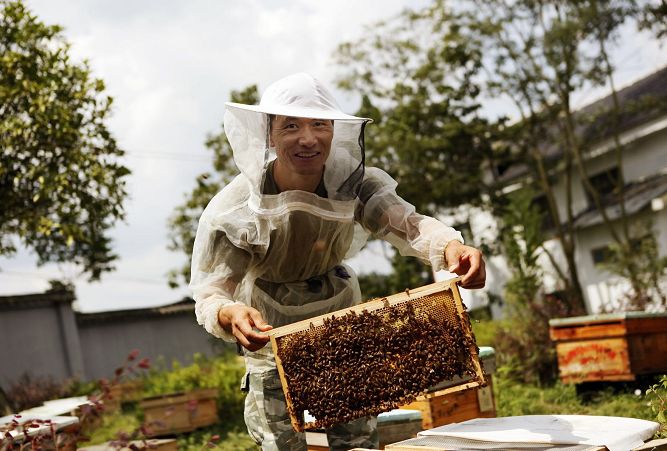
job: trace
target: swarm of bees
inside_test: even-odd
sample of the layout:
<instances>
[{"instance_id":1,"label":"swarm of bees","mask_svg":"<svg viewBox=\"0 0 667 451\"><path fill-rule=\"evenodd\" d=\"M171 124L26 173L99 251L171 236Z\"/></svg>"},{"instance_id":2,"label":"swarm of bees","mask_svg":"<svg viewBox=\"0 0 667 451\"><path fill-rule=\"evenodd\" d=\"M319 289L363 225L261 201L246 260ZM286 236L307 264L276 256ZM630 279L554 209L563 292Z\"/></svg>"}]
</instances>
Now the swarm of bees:
<instances>
[{"instance_id":1,"label":"swarm of bees","mask_svg":"<svg viewBox=\"0 0 667 451\"><path fill-rule=\"evenodd\" d=\"M454 319L443 316L425 314L410 301L370 312L349 312L343 316L325 319L323 325L280 337L277 354L281 360L289 395L288 407L293 418L302 418L305 410L317 420L306 428L324 428L368 415L376 415L408 403L437 383L466 375L476 376L469 350L476 348L473 336L465 334L460 324L456 324Z\"/></svg>"}]
</instances>

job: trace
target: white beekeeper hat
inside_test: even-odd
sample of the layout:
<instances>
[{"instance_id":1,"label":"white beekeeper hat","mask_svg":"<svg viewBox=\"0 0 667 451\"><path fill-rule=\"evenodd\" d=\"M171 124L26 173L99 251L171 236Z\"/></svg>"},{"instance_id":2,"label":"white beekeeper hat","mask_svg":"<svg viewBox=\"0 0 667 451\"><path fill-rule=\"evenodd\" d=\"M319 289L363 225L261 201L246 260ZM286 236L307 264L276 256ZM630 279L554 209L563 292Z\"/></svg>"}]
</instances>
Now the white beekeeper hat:
<instances>
[{"instance_id":1,"label":"white beekeeper hat","mask_svg":"<svg viewBox=\"0 0 667 451\"><path fill-rule=\"evenodd\" d=\"M231 102L226 103L227 107L274 115L323 119L359 121L367 122L371 119L346 114L342 112L332 94L312 75L305 73L297 73L286 77L270 85L263 94L259 105L249 105Z\"/></svg>"}]
</instances>

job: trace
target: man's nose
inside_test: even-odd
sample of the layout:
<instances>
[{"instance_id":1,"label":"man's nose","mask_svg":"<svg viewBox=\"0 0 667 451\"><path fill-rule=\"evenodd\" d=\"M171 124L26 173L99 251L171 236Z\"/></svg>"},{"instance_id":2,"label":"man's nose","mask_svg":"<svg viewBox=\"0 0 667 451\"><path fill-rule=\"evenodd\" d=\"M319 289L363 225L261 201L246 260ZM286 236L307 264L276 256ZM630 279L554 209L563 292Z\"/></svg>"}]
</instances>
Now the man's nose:
<instances>
[{"instance_id":1,"label":"man's nose","mask_svg":"<svg viewBox=\"0 0 667 451\"><path fill-rule=\"evenodd\" d=\"M315 134L310 127L305 127L301 129L301 133L299 139L299 144L308 147L314 146L317 142Z\"/></svg>"}]
</instances>

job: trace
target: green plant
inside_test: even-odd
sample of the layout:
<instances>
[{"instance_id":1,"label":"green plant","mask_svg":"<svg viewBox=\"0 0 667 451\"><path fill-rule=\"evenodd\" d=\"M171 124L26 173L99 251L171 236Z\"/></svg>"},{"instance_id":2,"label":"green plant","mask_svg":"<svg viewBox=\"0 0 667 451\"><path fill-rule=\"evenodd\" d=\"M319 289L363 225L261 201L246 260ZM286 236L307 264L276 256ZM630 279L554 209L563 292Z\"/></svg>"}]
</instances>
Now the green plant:
<instances>
[{"instance_id":1,"label":"green plant","mask_svg":"<svg viewBox=\"0 0 667 451\"><path fill-rule=\"evenodd\" d=\"M488 320L475 320L471 318L471 323L476 342L478 346L494 346L497 331L501 326L501 322Z\"/></svg>"},{"instance_id":2,"label":"green plant","mask_svg":"<svg viewBox=\"0 0 667 451\"><path fill-rule=\"evenodd\" d=\"M221 356L211 359L195 353L193 364L187 366L183 366L176 362L172 363L172 369L153 372L146 381L146 395L157 395L190 390L198 388L216 388L218 392L217 406L223 420L215 425L187 435L179 436L179 449L196 450L213 445L215 449L219 449L227 451L238 450L257 450L251 438L247 434L243 414L245 395L240 389L240 383L245 371L242 358L230 350L226 350ZM214 443L211 442L211 437L218 435L220 439Z\"/></svg>"},{"instance_id":3,"label":"green plant","mask_svg":"<svg viewBox=\"0 0 667 451\"><path fill-rule=\"evenodd\" d=\"M660 424L660 428L656 434L656 438L667 438L667 375L662 375L660 378L658 383L651 386L646 392L646 397L649 399L648 404L656 419Z\"/></svg>"},{"instance_id":4,"label":"green plant","mask_svg":"<svg viewBox=\"0 0 667 451\"><path fill-rule=\"evenodd\" d=\"M178 437L177 446L179 450L190 451L199 451L205 449L215 449L223 451L258 451L259 448L247 433L245 429L233 428L229 428L224 425L216 425L206 428L198 430L189 434L183 434Z\"/></svg>"},{"instance_id":5,"label":"green plant","mask_svg":"<svg viewBox=\"0 0 667 451\"><path fill-rule=\"evenodd\" d=\"M504 366L499 366L493 377L497 413L498 417L524 415L553 414L570 414L612 416L630 417L649 420L653 420L654 415L643 396L638 396L632 388L616 390L611 386L605 389L597 391L585 401L577 394L576 386L572 384L564 384L559 381L549 385L539 385L531 383L517 382L511 373L511 368Z\"/></svg>"},{"instance_id":6,"label":"green plant","mask_svg":"<svg viewBox=\"0 0 667 451\"><path fill-rule=\"evenodd\" d=\"M620 301L620 310L645 310L657 299L662 309L667 309L667 296L661 286L661 280L667 272L667 257L660 256L657 237L653 229L651 221L638 221L630 231L631 240L620 244L615 242L609 245L608 251L604 262L599 265L613 274L624 278L630 282L630 289Z\"/></svg>"},{"instance_id":7,"label":"green plant","mask_svg":"<svg viewBox=\"0 0 667 451\"><path fill-rule=\"evenodd\" d=\"M237 411L239 404L242 408L244 395L239 389L241 379L244 373L244 366L241 358L228 350L220 357L213 359L209 359L199 354L195 354L193 364L184 366L177 362L173 362L170 370L151 372L145 383L145 395L151 396L192 390L199 388L218 388L218 404L225 407L228 412L231 405Z\"/></svg>"},{"instance_id":8,"label":"green plant","mask_svg":"<svg viewBox=\"0 0 667 451\"><path fill-rule=\"evenodd\" d=\"M505 307L506 319L495 335L495 344L499 350L499 362L506 366L507 375L525 382L538 383L550 383L556 378L557 366L555 353L549 335L548 319L568 315L568 303L556 296L544 296L541 292L543 273L538 261L543 248L544 236L542 228L542 216L534 201L535 193L529 187L513 193L509 197L509 201L502 209L502 218L501 243L512 274L505 287Z\"/></svg>"},{"instance_id":9,"label":"green plant","mask_svg":"<svg viewBox=\"0 0 667 451\"><path fill-rule=\"evenodd\" d=\"M120 431L131 431L136 430L140 427L141 419L139 412L133 408L129 410L103 416L99 425L92 430L85 443L82 443L81 446L87 446L117 439Z\"/></svg>"}]
</instances>

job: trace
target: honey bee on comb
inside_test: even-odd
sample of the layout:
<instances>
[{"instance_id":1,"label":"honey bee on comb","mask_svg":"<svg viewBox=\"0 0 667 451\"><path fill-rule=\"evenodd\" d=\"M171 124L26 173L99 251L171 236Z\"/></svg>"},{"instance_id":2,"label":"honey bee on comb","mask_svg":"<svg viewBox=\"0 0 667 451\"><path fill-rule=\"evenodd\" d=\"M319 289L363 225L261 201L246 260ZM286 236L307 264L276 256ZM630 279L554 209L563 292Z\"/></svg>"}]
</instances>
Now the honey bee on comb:
<instances>
[{"instance_id":1,"label":"honey bee on comb","mask_svg":"<svg viewBox=\"0 0 667 451\"><path fill-rule=\"evenodd\" d=\"M349 309L323 318L316 327L312 320L302 329L274 338L278 365L281 372L289 412L296 430L324 428L368 415L376 415L408 403L439 383L457 378L480 379L477 349L466 312L457 309L452 295L423 296L410 299L406 293L400 293L406 301L389 305L388 297L375 301L375 310L368 302L361 310ZM303 426L303 414L306 410L316 419Z\"/></svg>"}]
</instances>

